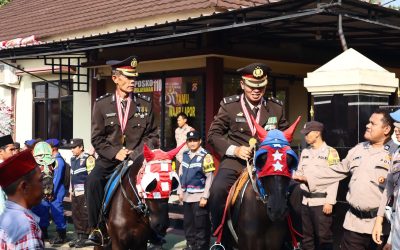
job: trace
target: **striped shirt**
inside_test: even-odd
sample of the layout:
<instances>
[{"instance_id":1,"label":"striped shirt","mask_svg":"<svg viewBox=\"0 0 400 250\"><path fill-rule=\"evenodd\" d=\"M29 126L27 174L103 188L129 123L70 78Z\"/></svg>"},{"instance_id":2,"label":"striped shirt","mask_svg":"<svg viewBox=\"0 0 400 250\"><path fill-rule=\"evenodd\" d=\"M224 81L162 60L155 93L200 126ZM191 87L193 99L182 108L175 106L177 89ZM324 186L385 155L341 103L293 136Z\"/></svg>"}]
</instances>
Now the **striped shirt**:
<instances>
[{"instance_id":1,"label":"striped shirt","mask_svg":"<svg viewBox=\"0 0 400 250\"><path fill-rule=\"evenodd\" d=\"M41 238L42 234L41 230L38 224L40 218L34 214L29 210L23 207L18 204L8 200L6 203L6 209L4 213L0 216L0 249L9 250L31 250L44 249L44 244Z\"/></svg>"}]
</instances>

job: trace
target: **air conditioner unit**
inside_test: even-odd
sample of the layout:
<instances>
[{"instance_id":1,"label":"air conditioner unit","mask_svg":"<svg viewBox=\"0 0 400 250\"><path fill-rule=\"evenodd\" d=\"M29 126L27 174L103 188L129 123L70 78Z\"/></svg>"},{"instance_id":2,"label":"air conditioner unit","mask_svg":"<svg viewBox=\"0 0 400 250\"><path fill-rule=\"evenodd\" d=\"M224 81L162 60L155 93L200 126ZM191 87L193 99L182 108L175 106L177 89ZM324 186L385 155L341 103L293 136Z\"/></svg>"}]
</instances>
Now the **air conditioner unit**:
<instances>
[{"instance_id":1,"label":"air conditioner unit","mask_svg":"<svg viewBox=\"0 0 400 250\"><path fill-rule=\"evenodd\" d=\"M15 73L15 68L12 67L4 64L0 64L0 84L9 85L18 85L19 83L19 79L17 75Z\"/></svg>"}]
</instances>

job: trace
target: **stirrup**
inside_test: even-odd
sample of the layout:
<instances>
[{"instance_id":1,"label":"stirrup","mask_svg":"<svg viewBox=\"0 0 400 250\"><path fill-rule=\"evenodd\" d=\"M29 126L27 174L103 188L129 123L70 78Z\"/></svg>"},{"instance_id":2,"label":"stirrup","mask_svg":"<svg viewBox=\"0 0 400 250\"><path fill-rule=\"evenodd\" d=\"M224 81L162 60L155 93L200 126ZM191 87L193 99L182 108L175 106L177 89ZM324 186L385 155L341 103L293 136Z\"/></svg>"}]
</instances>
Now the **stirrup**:
<instances>
[{"instance_id":1,"label":"stirrup","mask_svg":"<svg viewBox=\"0 0 400 250\"><path fill-rule=\"evenodd\" d=\"M92 232L92 233L95 232L99 232L99 233L101 237L101 246L104 246L104 236L102 232L98 227L96 230L95 228Z\"/></svg>"},{"instance_id":2,"label":"stirrup","mask_svg":"<svg viewBox=\"0 0 400 250\"><path fill-rule=\"evenodd\" d=\"M225 250L225 247L221 244L223 243L219 243L215 242L209 249L210 250L218 250L219 248L217 247L221 247L223 249L221 250Z\"/></svg>"}]
</instances>

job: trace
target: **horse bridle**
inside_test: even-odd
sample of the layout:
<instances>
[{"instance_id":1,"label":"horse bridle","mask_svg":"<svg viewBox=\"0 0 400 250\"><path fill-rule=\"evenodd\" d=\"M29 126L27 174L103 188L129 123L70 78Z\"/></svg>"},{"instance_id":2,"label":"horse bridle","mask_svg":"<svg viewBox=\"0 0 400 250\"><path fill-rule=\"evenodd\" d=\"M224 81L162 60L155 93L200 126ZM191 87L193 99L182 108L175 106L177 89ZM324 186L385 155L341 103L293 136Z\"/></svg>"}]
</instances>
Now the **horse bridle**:
<instances>
[{"instance_id":1,"label":"horse bridle","mask_svg":"<svg viewBox=\"0 0 400 250\"><path fill-rule=\"evenodd\" d=\"M134 195L138 201L136 206L134 203L128 196L125 189L122 184L122 175L120 175L119 182L122 193L124 197L128 202L130 205L132 210L136 210L139 214L143 214L144 216L148 216L149 214L148 206L147 206L145 202L142 202L142 200L138 194L138 193L132 182L130 175L132 167L131 169L131 167L132 165L129 166L129 170L127 174L128 178L128 181L132 191L133 191ZM128 160L124 160L123 165L128 164Z\"/></svg>"},{"instance_id":2,"label":"horse bridle","mask_svg":"<svg viewBox=\"0 0 400 250\"><path fill-rule=\"evenodd\" d=\"M252 157L251 159L247 160L247 170L251 184L253 189L256 194L256 198L257 198L263 202L263 204L267 204L268 199L268 195L260 184L260 182L255 173L256 171L256 169L249 163L253 161Z\"/></svg>"}]
</instances>

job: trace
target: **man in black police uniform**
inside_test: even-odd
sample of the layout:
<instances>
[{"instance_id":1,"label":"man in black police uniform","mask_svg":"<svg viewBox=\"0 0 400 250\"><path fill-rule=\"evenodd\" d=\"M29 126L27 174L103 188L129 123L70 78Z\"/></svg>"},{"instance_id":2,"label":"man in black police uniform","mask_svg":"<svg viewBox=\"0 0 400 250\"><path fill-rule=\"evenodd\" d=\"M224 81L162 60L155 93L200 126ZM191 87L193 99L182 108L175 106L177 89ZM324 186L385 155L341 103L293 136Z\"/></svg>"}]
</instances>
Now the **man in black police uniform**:
<instances>
[{"instance_id":1,"label":"man in black police uniform","mask_svg":"<svg viewBox=\"0 0 400 250\"><path fill-rule=\"evenodd\" d=\"M95 164L95 157L84 152L84 144L83 139L79 138L75 138L70 140L69 146L72 152L70 172L70 193L72 213L72 218L75 230L77 237L69 243L70 247L80 248L84 247L90 231L88 224L88 219L87 204L85 199L85 195L84 184L90 171L94 168Z\"/></svg>"},{"instance_id":2,"label":"man in black police uniform","mask_svg":"<svg viewBox=\"0 0 400 250\"><path fill-rule=\"evenodd\" d=\"M256 138L256 132L251 120L250 116L253 116L255 120L267 130L277 128L282 130L288 128L288 123L285 117L284 110L280 101L272 97L267 100L263 99L268 81L267 74L270 71L267 65L260 63L254 63L238 70L243 75L240 84L244 94L224 98L220 105L221 106L210 127L208 134L208 141L222 158L218 173L215 178L211 187L210 194L210 208L213 226L214 230L218 227L221 221L226 199L230 188L236 180L246 165L246 161L251 155L252 151L249 145L249 138Z\"/></svg>"},{"instance_id":3,"label":"man in black police uniform","mask_svg":"<svg viewBox=\"0 0 400 250\"><path fill-rule=\"evenodd\" d=\"M159 141L157 129L154 123L154 117L150 98L139 94L133 94L134 88L135 80L138 75L136 69L138 61L134 55L122 61L107 61L106 63L112 67L112 79L116 85L116 92L112 94L107 94L97 99L93 109L92 122L92 137L91 142L99 156L92 171L88 177L85 186L85 192L88 208L89 226L92 230L86 245L99 245L101 242L101 234L98 230L104 230L103 222L99 220L99 215L104 194L104 187L106 183L106 177L112 173L120 162L128 158L135 160L142 152L144 142L151 147L158 147Z\"/></svg>"}]
</instances>

